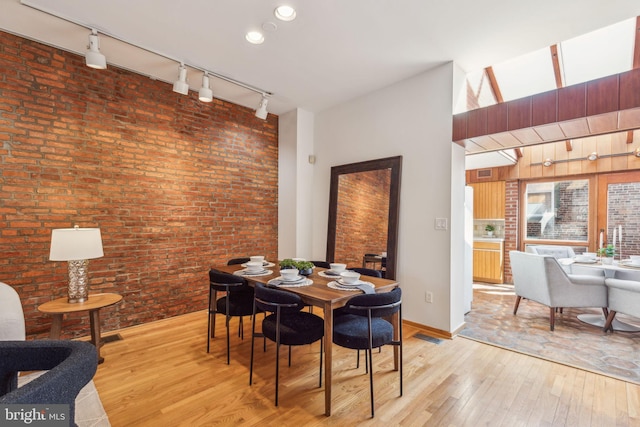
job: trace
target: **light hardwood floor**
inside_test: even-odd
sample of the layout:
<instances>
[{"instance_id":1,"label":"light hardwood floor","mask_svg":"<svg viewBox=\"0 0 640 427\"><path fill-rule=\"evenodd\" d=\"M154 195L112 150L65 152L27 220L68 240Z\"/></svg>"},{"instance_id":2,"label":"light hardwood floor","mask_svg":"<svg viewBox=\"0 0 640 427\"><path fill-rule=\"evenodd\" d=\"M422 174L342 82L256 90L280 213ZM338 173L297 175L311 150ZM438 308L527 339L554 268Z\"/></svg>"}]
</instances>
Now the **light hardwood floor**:
<instances>
[{"instance_id":1,"label":"light hardwood floor","mask_svg":"<svg viewBox=\"0 0 640 427\"><path fill-rule=\"evenodd\" d=\"M436 344L414 337L418 330L408 326L404 328L404 397L398 397L398 373L393 370L393 347L383 348L382 353L374 352L376 405L376 418L370 419L368 378L363 365L355 370L355 352L334 346L333 412L331 417L324 416L324 389L318 388L319 344L293 348L292 367L287 367L286 350L282 351L279 407L274 407L275 344L269 343L265 354L259 346L252 387L248 384L251 322L245 319L245 340L237 338L237 319L232 319L231 364L226 366L224 319L218 316L216 337L211 344L211 353L206 353L207 312L198 312L118 331L124 340L107 343L101 350L106 362L99 366L94 380L113 427L136 426L284 425L299 426L327 425L442 426L640 426L640 387L632 384L520 354L459 337Z\"/></svg>"}]
</instances>

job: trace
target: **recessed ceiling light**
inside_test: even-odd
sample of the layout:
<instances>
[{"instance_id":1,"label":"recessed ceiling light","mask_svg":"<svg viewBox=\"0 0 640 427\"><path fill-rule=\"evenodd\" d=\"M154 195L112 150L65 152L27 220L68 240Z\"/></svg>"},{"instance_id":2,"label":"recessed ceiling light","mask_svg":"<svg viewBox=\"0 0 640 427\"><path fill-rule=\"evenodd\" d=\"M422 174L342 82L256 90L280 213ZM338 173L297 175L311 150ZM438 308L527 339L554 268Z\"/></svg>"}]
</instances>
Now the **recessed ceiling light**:
<instances>
[{"instance_id":1,"label":"recessed ceiling light","mask_svg":"<svg viewBox=\"0 0 640 427\"><path fill-rule=\"evenodd\" d=\"M250 31L245 35L246 40L253 44L261 44L264 42L264 38L263 34L257 31Z\"/></svg>"},{"instance_id":2,"label":"recessed ceiling light","mask_svg":"<svg viewBox=\"0 0 640 427\"><path fill-rule=\"evenodd\" d=\"M295 9L291 7L286 5L282 5L282 6L277 7L274 12L274 14L279 20L286 21L291 21L295 19L296 17L296 13Z\"/></svg>"}]
</instances>

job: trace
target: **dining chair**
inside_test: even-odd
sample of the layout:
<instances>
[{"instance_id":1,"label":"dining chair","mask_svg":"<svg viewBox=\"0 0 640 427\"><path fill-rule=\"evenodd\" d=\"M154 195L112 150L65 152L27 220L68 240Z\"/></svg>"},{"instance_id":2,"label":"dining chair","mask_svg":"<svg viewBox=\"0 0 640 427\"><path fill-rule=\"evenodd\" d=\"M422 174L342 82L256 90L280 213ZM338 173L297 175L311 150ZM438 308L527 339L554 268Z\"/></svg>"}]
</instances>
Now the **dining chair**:
<instances>
[{"instance_id":1,"label":"dining chair","mask_svg":"<svg viewBox=\"0 0 640 427\"><path fill-rule=\"evenodd\" d=\"M227 265L238 265L246 263L250 261L250 258L248 257L241 257L237 258L233 258L229 260L228 259Z\"/></svg>"},{"instance_id":2,"label":"dining chair","mask_svg":"<svg viewBox=\"0 0 640 427\"><path fill-rule=\"evenodd\" d=\"M342 347L359 350L365 350L368 363L370 384L371 416L374 417L374 397L372 349L386 345L399 346L399 368L400 396L403 396L402 329L401 298L401 288L396 288L389 292L359 295L350 298L345 307L345 314L334 318L333 337L333 343ZM399 333L399 340L394 340L394 326L384 318L398 313Z\"/></svg>"},{"instance_id":3,"label":"dining chair","mask_svg":"<svg viewBox=\"0 0 640 427\"><path fill-rule=\"evenodd\" d=\"M221 272L214 270L209 270L209 290L207 348L207 354L210 350L210 340L215 337L215 322L216 314L220 313L225 315L227 349L227 364L230 364L230 338L229 325L231 317L239 317L239 325L238 336L244 339L243 328L243 317L248 316L253 314L253 301L254 295L253 288L250 287L243 278L235 275ZM226 292L225 296L218 299L217 292Z\"/></svg>"},{"instance_id":4,"label":"dining chair","mask_svg":"<svg viewBox=\"0 0 640 427\"><path fill-rule=\"evenodd\" d=\"M290 292L268 288L263 285L256 284L252 328L252 339L250 363L250 382L252 386L254 354L254 338L259 337L265 337L276 343L275 406L278 406L279 374L279 363L280 345L289 345L289 367L291 363L291 346L310 344L320 340L320 372L319 387L322 387L322 364L323 352L324 320L320 317L309 312L301 311L305 306L300 297ZM262 320L262 333L256 333L255 327L256 321L256 313L260 310L270 314Z\"/></svg>"},{"instance_id":5,"label":"dining chair","mask_svg":"<svg viewBox=\"0 0 640 427\"><path fill-rule=\"evenodd\" d=\"M606 332L610 329L613 333L613 322L618 312L628 315L636 317L640 316L640 281L633 280L634 276L626 277L624 276L624 271L616 272L616 277L612 278L606 278L606 284L608 291L608 306L609 312L602 331ZM638 273L637 270L631 273ZM617 277L625 277L624 279L618 278Z\"/></svg>"},{"instance_id":6,"label":"dining chair","mask_svg":"<svg viewBox=\"0 0 640 427\"><path fill-rule=\"evenodd\" d=\"M313 263L315 267L325 268L329 269L330 267L330 263L325 261L311 261L312 265Z\"/></svg>"},{"instance_id":7,"label":"dining chair","mask_svg":"<svg viewBox=\"0 0 640 427\"><path fill-rule=\"evenodd\" d=\"M601 307L606 319L608 313L607 290L603 271L596 272L599 275L585 275L567 274L552 255L540 255L517 251L509 251L516 298L513 312L515 316L522 298L548 306L550 314L550 331L554 330L556 308L574 308Z\"/></svg>"}]
</instances>

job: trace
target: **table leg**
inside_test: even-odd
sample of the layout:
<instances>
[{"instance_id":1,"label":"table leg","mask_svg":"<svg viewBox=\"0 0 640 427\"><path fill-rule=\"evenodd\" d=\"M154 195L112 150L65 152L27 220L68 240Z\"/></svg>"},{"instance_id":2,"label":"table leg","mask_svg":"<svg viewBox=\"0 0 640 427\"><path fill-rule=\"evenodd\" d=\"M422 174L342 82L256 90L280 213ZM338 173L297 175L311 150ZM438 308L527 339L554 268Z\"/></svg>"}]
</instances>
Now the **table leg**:
<instances>
[{"instance_id":1,"label":"table leg","mask_svg":"<svg viewBox=\"0 0 640 427\"><path fill-rule=\"evenodd\" d=\"M90 310L90 321L91 337L91 341L96 348L97 353L98 357L98 363L104 363L104 358L100 354L100 350L102 345L101 338L100 326L99 309Z\"/></svg>"},{"instance_id":2,"label":"table leg","mask_svg":"<svg viewBox=\"0 0 640 427\"><path fill-rule=\"evenodd\" d=\"M63 314L53 314L52 323L50 331L50 339L59 339L61 334L62 324L63 318Z\"/></svg>"},{"instance_id":3,"label":"table leg","mask_svg":"<svg viewBox=\"0 0 640 427\"><path fill-rule=\"evenodd\" d=\"M606 321L602 314L581 314L576 317L583 322L601 328L603 328ZM612 325L614 331L623 332L640 332L640 328L633 325L622 322L614 319Z\"/></svg>"},{"instance_id":4,"label":"table leg","mask_svg":"<svg viewBox=\"0 0 640 427\"><path fill-rule=\"evenodd\" d=\"M333 323L333 312L331 304L330 302L324 304L325 334L324 333L325 362L325 415L330 417L331 413L332 366L332 345Z\"/></svg>"}]
</instances>

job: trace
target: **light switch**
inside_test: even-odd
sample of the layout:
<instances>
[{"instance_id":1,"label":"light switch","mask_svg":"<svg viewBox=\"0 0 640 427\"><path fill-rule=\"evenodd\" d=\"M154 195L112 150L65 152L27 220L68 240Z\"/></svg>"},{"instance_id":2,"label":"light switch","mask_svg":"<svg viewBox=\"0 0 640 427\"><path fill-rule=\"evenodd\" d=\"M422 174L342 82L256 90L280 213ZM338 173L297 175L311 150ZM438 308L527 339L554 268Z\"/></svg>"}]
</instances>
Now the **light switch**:
<instances>
[{"instance_id":1,"label":"light switch","mask_svg":"<svg viewBox=\"0 0 640 427\"><path fill-rule=\"evenodd\" d=\"M436 218L435 221L435 229L438 230L447 230L448 226L448 223L447 218Z\"/></svg>"}]
</instances>

